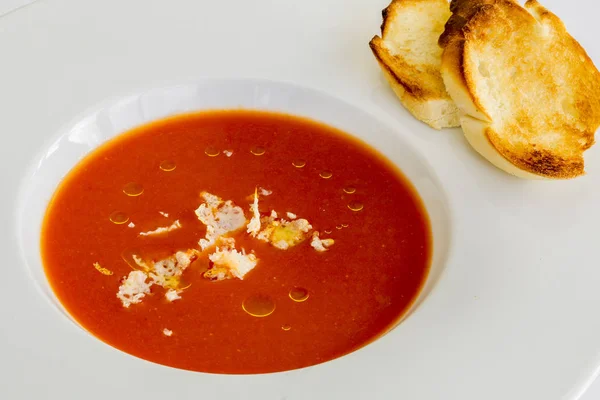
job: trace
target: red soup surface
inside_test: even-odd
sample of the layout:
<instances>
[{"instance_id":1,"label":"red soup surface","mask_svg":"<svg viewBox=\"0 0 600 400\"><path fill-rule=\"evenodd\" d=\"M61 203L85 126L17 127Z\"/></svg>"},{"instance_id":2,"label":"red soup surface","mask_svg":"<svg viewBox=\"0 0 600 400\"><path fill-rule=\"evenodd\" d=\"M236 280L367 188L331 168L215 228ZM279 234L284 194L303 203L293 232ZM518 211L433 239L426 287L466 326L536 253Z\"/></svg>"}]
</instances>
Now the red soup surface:
<instances>
[{"instance_id":1,"label":"red soup surface","mask_svg":"<svg viewBox=\"0 0 600 400\"><path fill-rule=\"evenodd\" d=\"M263 373L295 369L331 360L363 346L394 326L419 293L428 273L432 243L428 218L416 191L394 167L370 147L331 127L291 115L253 111L234 110L205 112L174 117L139 127L106 143L86 157L63 180L48 207L43 226L41 249L47 276L62 305L87 331L114 347L147 360L177 368L216 373Z\"/></svg>"}]
</instances>

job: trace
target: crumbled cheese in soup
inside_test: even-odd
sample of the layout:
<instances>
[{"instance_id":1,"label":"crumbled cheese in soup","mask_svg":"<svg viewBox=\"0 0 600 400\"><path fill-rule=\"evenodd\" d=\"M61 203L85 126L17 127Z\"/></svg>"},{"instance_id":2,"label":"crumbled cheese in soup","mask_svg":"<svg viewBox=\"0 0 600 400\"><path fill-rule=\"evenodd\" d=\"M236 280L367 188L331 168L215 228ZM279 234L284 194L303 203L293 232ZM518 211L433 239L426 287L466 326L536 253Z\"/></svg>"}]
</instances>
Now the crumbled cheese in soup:
<instances>
[{"instance_id":1,"label":"crumbled cheese in soup","mask_svg":"<svg viewBox=\"0 0 600 400\"><path fill-rule=\"evenodd\" d=\"M211 268L204 273L204 277L214 280L220 280L236 278L241 279L257 265L258 259L254 254L246 254L244 250L238 251L234 246L236 241L228 237L225 243L220 242L221 246L216 246L216 251L209 255L209 259L212 264Z\"/></svg>"},{"instance_id":2,"label":"crumbled cheese in soup","mask_svg":"<svg viewBox=\"0 0 600 400\"><path fill-rule=\"evenodd\" d=\"M294 213L286 212L287 219L280 217L274 209L267 215L261 216L259 208L259 193L266 196L271 192L257 187L250 205L251 220L247 221L242 209L230 200L225 201L217 195L202 191L201 196L204 201L195 211L196 216L206 227L206 234L199 242L200 250L194 249L179 251L169 257L156 261L149 262L134 253L132 257L139 270L132 271L123 281L117 295L125 307L141 302L143 297L149 293L151 285L157 285L166 289L165 298L170 302L181 299L182 290L179 286L182 274L200 254L204 250L214 245L215 249L208 255L209 269L202 275L206 278L217 281L236 278L243 280L246 274L256 267L258 259L253 252L248 253L243 249L237 250L235 238L224 236L246 226L246 232L257 239L266 242L279 249L286 250L299 244L308 239L313 228L307 219L300 218ZM310 244L316 251L323 252L335 243L333 239L321 239L318 231L313 231ZM164 233L182 226L177 219L170 227L163 227L147 232L140 233L141 236Z\"/></svg>"},{"instance_id":3,"label":"crumbled cheese in soup","mask_svg":"<svg viewBox=\"0 0 600 400\"><path fill-rule=\"evenodd\" d=\"M166 288L176 289L180 282L180 278L183 273L197 257L197 250L189 250L185 252L181 251L174 253L176 254L165 259L154 262L149 274L154 283Z\"/></svg>"},{"instance_id":4,"label":"crumbled cheese in soup","mask_svg":"<svg viewBox=\"0 0 600 400\"><path fill-rule=\"evenodd\" d=\"M247 231L252 236L262 241L270 243L275 247L284 250L294 246L304 241L307 237L312 228L309 222L305 219L296 219L297 215L290 212L285 213L291 221L283 218L279 218L278 213L273 209L269 216L260 217L258 192L255 192L253 202L250 206L252 217L247 226Z\"/></svg>"},{"instance_id":5,"label":"crumbled cheese in soup","mask_svg":"<svg viewBox=\"0 0 600 400\"><path fill-rule=\"evenodd\" d=\"M273 192L271 190L267 190L267 189L260 187L262 188L259 188L260 195L264 196L268 196L272 194Z\"/></svg>"},{"instance_id":6,"label":"crumbled cheese in soup","mask_svg":"<svg viewBox=\"0 0 600 400\"><path fill-rule=\"evenodd\" d=\"M117 296L121 301L124 307L127 308L132 304L137 304L141 302L145 295L150 293L150 288L153 282L145 282L148 278L147 274L142 271L131 271L127 277L124 277L118 291Z\"/></svg>"},{"instance_id":7,"label":"crumbled cheese in soup","mask_svg":"<svg viewBox=\"0 0 600 400\"><path fill-rule=\"evenodd\" d=\"M165 227L159 227L153 230L139 233L139 236L149 236L158 235L169 232L181 228L181 224L178 219L169 226Z\"/></svg>"},{"instance_id":8,"label":"crumbled cheese in soup","mask_svg":"<svg viewBox=\"0 0 600 400\"><path fill-rule=\"evenodd\" d=\"M250 207L250 210L252 214L252 217L250 221L247 226L247 233L254 237L259 233L261 226L260 215L258 201L259 201L257 191L254 195L254 200Z\"/></svg>"},{"instance_id":9,"label":"crumbled cheese in soup","mask_svg":"<svg viewBox=\"0 0 600 400\"><path fill-rule=\"evenodd\" d=\"M277 213L272 212L270 216L261 218L261 223L262 229L256 237L260 240L271 243L275 247L284 250L302 243L308 237L308 233L312 230L312 227L306 219L296 219L291 221L281 218L277 218Z\"/></svg>"},{"instance_id":10,"label":"crumbled cheese in soup","mask_svg":"<svg viewBox=\"0 0 600 400\"><path fill-rule=\"evenodd\" d=\"M329 247L333 245L334 243L334 239L328 238L330 239L320 239L319 235L320 235L318 231L314 231L312 235L311 245L316 251L321 252L327 251Z\"/></svg>"},{"instance_id":11,"label":"crumbled cheese in soup","mask_svg":"<svg viewBox=\"0 0 600 400\"><path fill-rule=\"evenodd\" d=\"M180 293L184 290L179 288L180 280L183 273L198 256L198 250L192 249L185 251L178 251L173 255L164 259L150 263L147 262L137 255L133 254L132 257L134 261L141 269L130 272L128 276L122 283L119 289L117 296L122 302L124 307L128 307L132 304L140 303L145 295L149 293L151 285L157 285L169 290L164 294L168 301L173 301L181 298Z\"/></svg>"},{"instance_id":12,"label":"crumbled cheese in soup","mask_svg":"<svg viewBox=\"0 0 600 400\"><path fill-rule=\"evenodd\" d=\"M181 290L169 289L165 294L165 298L170 302L172 302L176 300L181 299L181 296L179 295L181 292Z\"/></svg>"},{"instance_id":13,"label":"crumbled cheese in soup","mask_svg":"<svg viewBox=\"0 0 600 400\"><path fill-rule=\"evenodd\" d=\"M201 204L195 212L198 218L207 228L205 238L199 240L199 244L202 250L214 245L217 238L227 233L235 231L241 228L246 224L246 220L243 210L239 207L235 205L230 200L224 201L219 197L207 192L202 192L201 195L204 198L205 202Z\"/></svg>"}]
</instances>

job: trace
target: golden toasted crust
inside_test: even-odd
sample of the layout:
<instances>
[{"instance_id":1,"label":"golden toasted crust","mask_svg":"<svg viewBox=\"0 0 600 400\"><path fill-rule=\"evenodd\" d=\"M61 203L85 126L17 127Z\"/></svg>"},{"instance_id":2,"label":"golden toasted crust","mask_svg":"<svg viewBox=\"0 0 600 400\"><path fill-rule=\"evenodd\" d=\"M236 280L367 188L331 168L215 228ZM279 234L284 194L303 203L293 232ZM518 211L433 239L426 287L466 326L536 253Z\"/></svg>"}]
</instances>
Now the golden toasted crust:
<instances>
[{"instance_id":1,"label":"golden toasted crust","mask_svg":"<svg viewBox=\"0 0 600 400\"><path fill-rule=\"evenodd\" d=\"M436 45L437 39L443 30L443 25L450 15L447 0L394 0L383 12L382 35L374 37L369 44L387 80L405 107L418 119L437 129L458 126L459 122L458 110L447 93L440 73L441 49Z\"/></svg>"},{"instance_id":2,"label":"golden toasted crust","mask_svg":"<svg viewBox=\"0 0 600 400\"><path fill-rule=\"evenodd\" d=\"M450 5L451 16L446 23L444 31L439 39L439 45L444 48L450 40L457 39L465 39L462 30L472 17L483 8L492 5L496 0L464 0L462 1L452 1Z\"/></svg>"},{"instance_id":3,"label":"golden toasted crust","mask_svg":"<svg viewBox=\"0 0 600 400\"><path fill-rule=\"evenodd\" d=\"M583 152L593 145L595 132L600 124L600 74L582 47L569 35L560 19L543 7L535 0L530 0L522 7L512 0L453 0L451 6L452 14L439 41L444 50L442 58L442 73L449 93L466 115L481 121L482 125L472 122L463 127L471 144L483 155L491 161L493 151L500 153L510 163L494 162L500 168L519 176L532 174L547 178L572 178L584 174ZM484 135L487 140L473 140L478 135Z\"/></svg>"},{"instance_id":4,"label":"golden toasted crust","mask_svg":"<svg viewBox=\"0 0 600 400\"><path fill-rule=\"evenodd\" d=\"M439 68L435 68L429 65L423 65L421 73L409 73L415 67L403 59L393 55L387 50L383 39L375 35L369 43L375 57L383 71L390 75L398 85L401 85L404 90L416 100L422 100L426 101L432 98L437 98L444 97L445 90ZM426 75L426 80L422 80L423 75ZM446 94L449 101L450 96ZM437 78L439 79L431 79L431 77Z\"/></svg>"}]
</instances>

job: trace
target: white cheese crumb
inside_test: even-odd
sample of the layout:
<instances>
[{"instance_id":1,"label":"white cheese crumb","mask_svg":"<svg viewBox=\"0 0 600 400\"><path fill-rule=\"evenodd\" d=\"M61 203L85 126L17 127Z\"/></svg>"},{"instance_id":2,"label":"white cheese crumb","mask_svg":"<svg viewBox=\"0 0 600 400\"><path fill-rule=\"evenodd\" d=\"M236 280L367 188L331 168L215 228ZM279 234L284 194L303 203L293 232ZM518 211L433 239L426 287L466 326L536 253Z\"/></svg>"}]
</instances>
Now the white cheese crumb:
<instances>
[{"instance_id":1,"label":"white cheese crumb","mask_svg":"<svg viewBox=\"0 0 600 400\"><path fill-rule=\"evenodd\" d=\"M304 233L308 233L312 228L312 225L305 219L299 219L290 222L289 225L293 226L300 231Z\"/></svg>"},{"instance_id":2,"label":"white cheese crumb","mask_svg":"<svg viewBox=\"0 0 600 400\"><path fill-rule=\"evenodd\" d=\"M243 211L240 207L236 206L229 200L225 202L217 196L203 191L201 194L206 203L202 203L195 212L199 220L208 228L204 239L200 239L199 244L202 250L206 249L214 244L217 238L225 234L242 228L246 223L246 219Z\"/></svg>"},{"instance_id":3,"label":"white cheese crumb","mask_svg":"<svg viewBox=\"0 0 600 400\"><path fill-rule=\"evenodd\" d=\"M132 222L128 222L130 223L127 225L129 228L134 228L135 226L136 225Z\"/></svg>"},{"instance_id":4,"label":"white cheese crumb","mask_svg":"<svg viewBox=\"0 0 600 400\"><path fill-rule=\"evenodd\" d=\"M215 252L209 255L209 259L213 264L212 268L205 272L204 277L215 280L221 280L235 278L243 280L244 276L256 266L258 261L257 257L253 254L246 254L243 250L240 252L234 248L227 246L223 248L217 247Z\"/></svg>"},{"instance_id":5,"label":"white cheese crumb","mask_svg":"<svg viewBox=\"0 0 600 400\"><path fill-rule=\"evenodd\" d=\"M147 236L158 235L164 233L170 232L177 229L181 228L182 225L180 224L179 220L175 220L170 226L166 227L159 227L153 230L139 233L139 236Z\"/></svg>"},{"instance_id":6,"label":"white cheese crumb","mask_svg":"<svg viewBox=\"0 0 600 400\"><path fill-rule=\"evenodd\" d=\"M274 221L270 218L266 217L268 218L263 218L264 228L260 231L256 237L258 239L265 242L269 242L272 234L276 227L280 225L278 221Z\"/></svg>"},{"instance_id":7,"label":"white cheese crumb","mask_svg":"<svg viewBox=\"0 0 600 400\"><path fill-rule=\"evenodd\" d=\"M180 278L183 273L198 256L198 250L191 249L186 251L179 251L172 255L164 259L155 262L149 263L144 260L135 254L131 255L136 265L144 270L135 270L129 273L128 277L124 277L117 296L123 303L123 307L129 307L130 304L136 304L141 302L143 297L150 292L150 287L155 284L167 289L165 296L170 302L182 298L178 295L184 290L178 288L180 282ZM149 282L145 281L150 278Z\"/></svg>"},{"instance_id":8,"label":"white cheese crumb","mask_svg":"<svg viewBox=\"0 0 600 400\"><path fill-rule=\"evenodd\" d=\"M229 150L224 150L223 153L224 154L228 157L231 157L233 153L233 151Z\"/></svg>"},{"instance_id":9,"label":"white cheese crumb","mask_svg":"<svg viewBox=\"0 0 600 400\"><path fill-rule=\"evenodd\" d=\"M168 337L172 336L173 333L174 332L166 328L164 329L163 330L163 334Z\"/></svg>"},{"instance_id":10,"label":"white cheese crumb","mask_svg":"<svg viewBox=\"0 0 600 400\"><path fill-rule=\"evenodd\" d=\"M166 299L170 302L172 302L176 300L181 299L181 296L179 295L181 292L181 290L169 289L165 294Z\"/></svg>"},{"instance_id":11,"label":"white cheese crumb","mask_svg":"<svg viewBox=\"0 0 600 400\"><path fill-rule=\"evenodd\" d=\"M150 292L151 282L146 282L148 276L142 271L131 271L127 277L123 277L117 296L121 301L124 307L127 308L132 304L136 304L141 302L143 297Z\"/></svg>"},{"instance_id":12,"label":"white cheese crumb","mask_svg":"<svg viewBox=\"0 0 600 400\"><path fill-rule=\"evenodd\" d=\"M311 245L316 251L323 252L328 250L328 248L334 244L334 239L328 238L330 239L320 239L319 237L319 233L320 232L316 231L314 233L313 231Z\"/></svg>"},{"instance_id":13,"label":"white cheese crumb","mask_svg":"<svg viewBox=\"0 0 600 400\"><path fill-rule=\"evenodd\" d=\"M193 250L188 250L184 252L183 251L179 251L175 253L175 258L177 262L183 269L187 268L191 263L193 261L197 258L197 251L192 249Z\"/></svg>"},{"instance_id":14,"label":"white cheese crumb","mask_svg":"<svg viewBox=\"0 0 600 400\"><path fill-rule=\"evenodd\" d=\"M219 197L213 194L204 191L200 193L202 194L201 195L205 201L205 202L209 208L216 208L223 203L223 200Z\"/></svg>"},{"instance_id":15,"label":"white cheese crumb","mask_svg":"<svg viewBox=\"0 0 600 400\"><path fill-rule=\"evenodd\" d=\"M273 210L270 216L261 218L261 225L262 229L256 236L257 239L270 243L275 247L284 250L294 246L304 241L308 236L308 234L312 227L306 219L295 219L291 221L282 218L278 220L278 214Z\"/></svg>"},{"instance_id":16,"label":"white cheese crumb","mask_svg":"<svg viewBox=\"0 0 600 400\"><path fill-rule=\"evenodd\" d=\"M137 266L138 266L145 269L149 269L143 259L135 254L132 254L132 257Z\"/></svg>"},{"instance_id":17,"label":"white cheese crumb","mask_svg":"<svg viewBox=\"0 0 600 400\"><path fill-rule=\"evenodd\" d=\"M260 195L264 196L268 196L272 194L273 192L271 190L267 190L267 189L260 187L262 188L259 188Z\"/></svg>"},{"instance_id":18,"label":"white cheese crumb","mask_svg":"<svg viewBox=\"0 0 600 400\"><path fill-rule=\"evenodd\" d=\"M250 221L247 226L247 233L250 233L254 238L260 230L261 226L260 215L259 210L258 199L258 195L255 190L254 200L250 207L250 210L252 214L252 217Z\"/></svg>"},{"instance_id":19,"label":"white cheese crumb","mask_svg":"<svg viewBox=\"0 0 600 400\"><path fill-rule=\"evenodd\" d=\"M185 252L181 251L176 252L173 256L154 262L152 271L148 274L154 283L163 287L167 287L171 288L176 287L179 283L179 279L183 273L196 258L197 254L197 250L189 250Z\"/></svg>"},{"instance_id":20,"label":"white cheese crumb","mask_svg":"<svg viewBox=\"0 0 600 400\"><path fill-rule=\"evenodd\" d=\"M286 213L286 214L288 218L289 218L293 220L297 218L297 215L293 213L289 212Z\"/></svg>"},{"instance_id":21,"label":"white cheese crumb","mask_svg":"<svg viewBox=\"0 0 600 400\"><path fill-rule=\"evenodd\" d=\"M159 214L166 218L170 217L169 216L169 214L165 212L161 211L159 211Z\"/></svg>"},{"instance_id":22,"label":"white cheese crumb","mask_svg":"<svg viewBox=\"0 0 600 400\"><path fill-rule=\"evenodd\" d=\"M280 240L280 241L273 243L273 246L280 249L285 250L287 250L290 246L288 242L284 240Z\"/></svg>"}]
</instances>

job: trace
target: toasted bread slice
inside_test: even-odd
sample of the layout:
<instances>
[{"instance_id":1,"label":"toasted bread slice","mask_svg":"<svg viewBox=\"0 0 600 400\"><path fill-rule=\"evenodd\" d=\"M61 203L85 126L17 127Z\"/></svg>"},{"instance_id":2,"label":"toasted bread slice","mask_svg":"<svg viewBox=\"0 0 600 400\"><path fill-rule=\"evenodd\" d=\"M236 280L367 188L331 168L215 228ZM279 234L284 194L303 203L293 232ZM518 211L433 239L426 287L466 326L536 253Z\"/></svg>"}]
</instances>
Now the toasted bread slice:
<instances>
[{"instance_id":1,"label":"toasted bread slice","mask_svg":"<svg viewBox=\"0 0 600 400\"><path fill-rule=\"evenodd\" d=\"M461 124L469 143L482 155L498 167L514 175L525 178L573 178L584 174L583 152L594 144L594 133L600 125L600 74L582 47L569 35L560 19L543 7L535 0L528 0L524 7L512 0L453 0L451 6L452 15L440 40L440 46L444 49L441 68L446 88L463 113Z\"/></svg>"},{"instance_id":2,"label":"toasted bread slice","mask_svg":"<svg viewBox=\"0 0 600 400\"><path fill-rule=\"evenodd\" d=\"M459 126L459 118L458 109L449 96L444 86L440 71L441 57L442 51L437 44L440 35L444 29L444 25L450 16L448 0L394 0L383 12L382 37L376 36L370 41L370 46L392 88L403 104L415 117L436 129Z\"/></svg>"}]
</instances>

